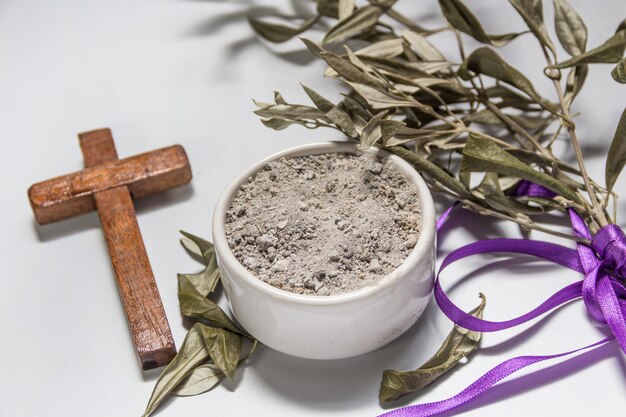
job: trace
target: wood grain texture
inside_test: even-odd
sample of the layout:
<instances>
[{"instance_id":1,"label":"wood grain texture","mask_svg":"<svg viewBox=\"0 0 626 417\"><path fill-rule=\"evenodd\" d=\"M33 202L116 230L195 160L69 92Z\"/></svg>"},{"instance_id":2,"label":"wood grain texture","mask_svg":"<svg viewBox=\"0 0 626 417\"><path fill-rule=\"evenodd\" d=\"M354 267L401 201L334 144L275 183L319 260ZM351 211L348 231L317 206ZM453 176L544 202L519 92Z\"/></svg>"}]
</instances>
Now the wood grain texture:
<instances>
[{"instance_id":1,"label":"wood grain texture","mask_svg":"<svg viewBox=\"0 0 626 417\"><path fill-rule=\"evenodd\" d=\"M174 146L119 160L110 129L100 129L78 135L86 169L36 184L29 189L30 202L38 222L44 224L96 209L99 215L113 268L119 292L137 355L144 370L166 365L176 354L175 346L136 218L131 193L135 196L147 195L188 183L191 179L191 171L187 157L182 147Z\"/></svg>"},{"instance_id":2,"label":"wood grain texture","mask_svg":"<svg viewBox=\"0 0 626 417\"><path fill-rule=\"evenodd\" d=\"M136 219L132 201L128 189L124 186L96 193L95 198L98 211L115 275L119 292L127 319L135 349L144 370L162 366L170 362L176 353L174 342Z\"/></svg>"},{"instance_id":3,"label":"wood grain texture","mask_svg":"<svg viewBox=\"0 0 626 417\"><path fill-rule=\"evenodd\" d=\"M154 277L136 217L130 192L128 186L121 186L94 194L95 205L99 215L112 264L120 296L129 327L134 347L143 370L150 369L168 364L176 353L175 345ZM110 129L106 128L79 134L79 141L86 168L117 160L118 156Z\"/></svg>"},{"instance_id":4,"label":"wood grain texture","mask_svg":"<svg viewBox=\"0 0 626 417\"><path fill-rule=\"evenodd\" d=\"M106 161L77 172L48 180L32 185L27 193L38 224L46 224L95 210L94 194L103 191L121 186L128 186L132 196L136 198L160 192L189 183L191 179L191 171L188 159L182 146L176 145L120 160ZM89 156L99 162L98 151L103 149L101 145L93 145L95 156Z\"/></svg>"}]
</instances>

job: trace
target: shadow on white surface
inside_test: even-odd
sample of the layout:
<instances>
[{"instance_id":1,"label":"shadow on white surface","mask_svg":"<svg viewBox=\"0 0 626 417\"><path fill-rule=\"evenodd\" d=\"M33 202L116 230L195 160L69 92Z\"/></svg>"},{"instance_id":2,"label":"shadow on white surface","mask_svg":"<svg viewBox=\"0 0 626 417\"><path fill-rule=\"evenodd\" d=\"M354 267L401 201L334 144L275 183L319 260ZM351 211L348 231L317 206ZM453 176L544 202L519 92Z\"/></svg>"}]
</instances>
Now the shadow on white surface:
<instances>
[{"instance_id":1,"label":"shadow on white surface","mask_svg":"<svg viewBox=\"0 0 626 417\"><path fill-rule=\"evenodd\" d=\"M96 211L69 218L42 226L36 223L34 217L31 223L39 242L46 242L94 229L100 229L100 224ZM188 185L135 200L134 204L139 223L141 223L141 214L163 209L171 205L185 202L193 197L194 191L192 185Z\"/></svg>"}]
</instances>

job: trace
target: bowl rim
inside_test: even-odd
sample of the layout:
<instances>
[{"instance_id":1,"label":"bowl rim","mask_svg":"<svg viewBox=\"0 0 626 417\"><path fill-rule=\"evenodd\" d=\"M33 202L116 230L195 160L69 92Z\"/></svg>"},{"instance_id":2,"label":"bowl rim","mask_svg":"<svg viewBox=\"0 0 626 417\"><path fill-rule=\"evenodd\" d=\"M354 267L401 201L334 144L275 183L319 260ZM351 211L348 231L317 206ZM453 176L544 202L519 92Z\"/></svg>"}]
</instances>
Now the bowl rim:
<instances>
[{"instance_id":1,"label":"bowl rim","mask_svg":"<svg viewBox=\"0 0 626 417\"><path fill-rule=\"evenodd\" d=\"M345 141L327 141L291 147L268 156L247 168L232 180L219 197L214 210L212 230L214 246L219 259L231 273L235 273L250 286L274 298L291 303L306 305L337 305L375 296L378 293L393 286L398 281L426 256L431 256L435 242L435 207L430 191L420 174L405 160L385 150L373 147L361 152L372 152L392 160L417 188L421 206L420 232L416 245L401 264L374 284L354 291L326 296L298 294L277 288L259 279L236 259L226 239L225 228L226 213L235 194L243 183L262 169L265 164L283 157L294 157L327 153L354 153L359 152L357 143Z\"/></svg>"}]
</instances>

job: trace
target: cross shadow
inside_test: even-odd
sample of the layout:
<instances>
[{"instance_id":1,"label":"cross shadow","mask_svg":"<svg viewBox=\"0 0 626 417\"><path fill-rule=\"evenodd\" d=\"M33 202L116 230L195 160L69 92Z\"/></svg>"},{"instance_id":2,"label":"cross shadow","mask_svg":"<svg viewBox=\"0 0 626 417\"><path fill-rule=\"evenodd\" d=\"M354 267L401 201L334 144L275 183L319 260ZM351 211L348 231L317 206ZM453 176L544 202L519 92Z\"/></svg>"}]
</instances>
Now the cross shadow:
<instances>
[{"instance_id":1,"label":"cross shadow","mask_svg":"<svg viewBox=\"0 0 626 417\"><path fill-rule=\"evenodd\" d=\"M86 231L100 228L100 223L96 211L70 218L57 222L45 225L38 225L33 217L32 226L37 236L38 242L47 242ZM164 208L171 205L187 201L192 198L194 192L191 184L134 200L135 210L139 217L142 213L147 213Z\"/></svg>"}]
</instances>

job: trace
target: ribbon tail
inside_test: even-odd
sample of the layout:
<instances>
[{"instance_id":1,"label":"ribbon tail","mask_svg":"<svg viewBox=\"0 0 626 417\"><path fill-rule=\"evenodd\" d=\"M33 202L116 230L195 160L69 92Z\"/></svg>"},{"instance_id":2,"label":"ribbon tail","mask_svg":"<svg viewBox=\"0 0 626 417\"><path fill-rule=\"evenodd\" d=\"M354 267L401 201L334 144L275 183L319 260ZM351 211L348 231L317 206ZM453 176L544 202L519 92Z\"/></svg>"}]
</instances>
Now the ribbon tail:
<instances>
[{"instance_id":1,"label":"ribbon tail","mask_svg":"<svg viewBox=\"0 0 626 417\"><path fill-rule=\"evenodd\" d=\"M601 346L614 339L614 335L587 346L567 352L552 355L536 356L523 356L512 358L501 363L493 368L469 386L458 394L445 400L434 402L415 405L397 409L380 415L379 417L427 417L436 415L456 408L481 395L494 385L514 373L536 363L552 359L568 356L581 351Z\"/></svg>"}]
</instances>

